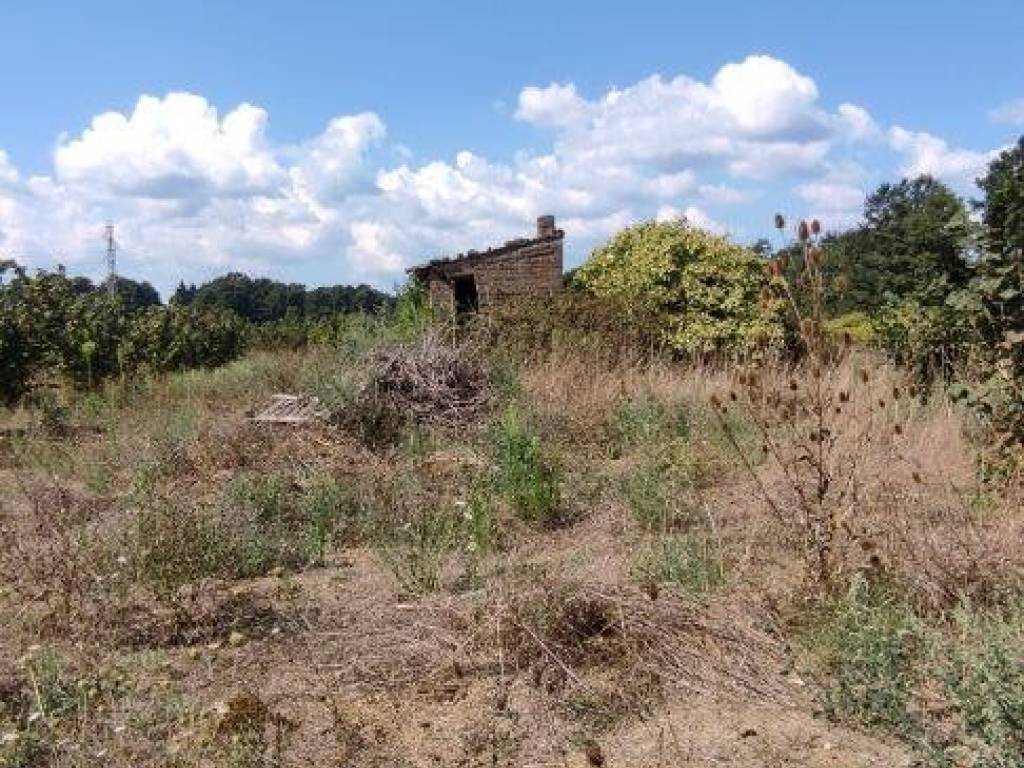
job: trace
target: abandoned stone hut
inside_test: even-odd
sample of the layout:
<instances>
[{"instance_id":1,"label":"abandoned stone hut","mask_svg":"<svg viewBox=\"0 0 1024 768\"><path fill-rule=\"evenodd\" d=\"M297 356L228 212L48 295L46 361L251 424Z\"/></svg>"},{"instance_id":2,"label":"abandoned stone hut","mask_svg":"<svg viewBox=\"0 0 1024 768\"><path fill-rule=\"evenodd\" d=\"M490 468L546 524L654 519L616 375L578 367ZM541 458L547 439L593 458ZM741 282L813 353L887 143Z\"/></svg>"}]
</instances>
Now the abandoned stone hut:
<instances>
[{"instance_id":1,"label":"abandoned stone hut","mask_svg":"<svg viewBox=\"0 0 1024 768\"><path fill-rule=\"evenodd\" d=\"M563 285L563 230L556 229L553 215L538 217L536 237L516 239L485 251L472 250L452 257L436 259L407 271L426 286L432 307L450 310L457 314L485 310L504 302L525 297L547 297L559 292Z\"/></svg>"}]
</instances>

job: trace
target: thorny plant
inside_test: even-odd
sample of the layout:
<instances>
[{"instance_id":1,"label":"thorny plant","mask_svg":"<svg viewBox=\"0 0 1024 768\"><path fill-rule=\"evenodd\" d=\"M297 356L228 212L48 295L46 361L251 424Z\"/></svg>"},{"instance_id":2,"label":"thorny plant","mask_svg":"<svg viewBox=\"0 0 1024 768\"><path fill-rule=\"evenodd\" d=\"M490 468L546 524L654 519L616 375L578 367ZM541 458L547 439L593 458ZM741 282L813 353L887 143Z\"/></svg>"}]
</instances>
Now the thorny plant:
<instances>
[{"instance_id":1,"label":"thorny plant","mask_svg":"<svg viewBox=\"0 0 1024 768\"><path fill-rule=\"evenodd\" d=\"M710 399L720 427L773 516L801 543L809 577L826 591L835 586L845 567L844 555L854 543L867 553L875 549L871 536L854 516L871 487L864 468L867 458L880 459L887 466L907 460L898 451L898 437L903 434L901 405L914 391L894 387L890 396L879 395L866 368L852 365L848 337L837 347L825 332L825 299L829 284L825 269L827 254L822 246L819 221L798 223L798 247L781 251L767 263L767 282L763 297L766 303L782 298L791 313L803 359L784 383L770 376L764 366L750 366L740 371L738 392L729 392L729 400L744 409L761 441L766 467L757 467L742 445L733 422L727 416L729 406L716 394ZM770 483L764 470L774 465L781 479ZM786 226L782 215L774 220L780 232ZM870 556L867 563L878 566L877 557ZM920 482L919 472L911 471L914 482Z\"/></svg>"}]
</instances>

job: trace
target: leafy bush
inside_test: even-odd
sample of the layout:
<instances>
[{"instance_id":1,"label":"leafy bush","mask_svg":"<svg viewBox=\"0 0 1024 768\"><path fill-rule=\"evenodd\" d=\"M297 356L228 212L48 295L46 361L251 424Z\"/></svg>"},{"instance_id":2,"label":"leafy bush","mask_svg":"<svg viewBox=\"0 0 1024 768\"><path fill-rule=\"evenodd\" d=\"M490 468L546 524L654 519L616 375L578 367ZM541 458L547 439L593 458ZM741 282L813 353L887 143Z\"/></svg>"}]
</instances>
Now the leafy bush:
<instances>
[{"instance_id":1,"label":"leafy bush","mask_svg":"<svg viewBox=\"0 0 1024 768\"><path fill-rule=\"evenodd\" d=\"M947 627L929 627L906 603L880 586L859 580L834 605L825 624L814 639L829 676L824 693L825 712L831 717L893 732L907 741L918 755L920 764L938 767L956 764L966 755L971 755L970 765L989 768L1024 765L1024 644L1024 606L1012 606L1001 613L982 613L965 604L956 611L954 632Z\"/></svg>"},{"instance_id":2,"label":"leafy bush","mask_svg":"<svg viewBox=\"0 0 1024 768\"><path fill-rule=\"evenodd\" d=\"M900 303L885 305L875 316L872 323L878 343L897 363L911 370L922 385L937 377L947 379L953 374L956 363L964 358L978 338L972 326L971 315L952 303L938 306L923 305L912 300L907 300Z\"/></svg>"},{"instance_id":3,"label":"leafy bush","mask_svg":"<svg viewBox=\"0 0 1024 768\"><path fill-rule=\"evenodd\" d=\"M663 222L650 221L623 230L608 243L595 251L590 260L579 268L574 280L577 284L596 295L621 300L629 313L655 311L659 318L663 337L671 348L681 353L700 354L729 350L750 350L781 339L781 327L778 302L762 295L766 282L763 262L756 254L731 242L726 238L697 229L683 220Z\"/></svg>"},{"instance_id":4,"label":"leafy bush","mask_svg":"<svg viewBox=\"0 0 1024 768\"><path fill-rule=\"evenodd\" d=\"M237 316L226 310L201 310L173 305L165 308L151 308L142 312L134 321L122 342L120 351L125 369L142 370L156 373L199 367L211 367L221 365L236 358L244 349L244 326Z\"/></svg>"},{"instance_id":5,"label":"leafy bush","mask_svg":"<svg viewBox=\"0 0 1024 768\"><path fill-rule=\"evenodd\" d=\"M905 735L911 735L913 725L910 709L911 696L919 677L918 666L924 654L924 632L914 614L898 600L879 592L871 592L863 581L856 581L847 596L838 605L825 637L826 664L831 673L831 684L825 694L826 713L833 717L851 719L867 726L881 726Z\"/></svg>"}]
</instances>

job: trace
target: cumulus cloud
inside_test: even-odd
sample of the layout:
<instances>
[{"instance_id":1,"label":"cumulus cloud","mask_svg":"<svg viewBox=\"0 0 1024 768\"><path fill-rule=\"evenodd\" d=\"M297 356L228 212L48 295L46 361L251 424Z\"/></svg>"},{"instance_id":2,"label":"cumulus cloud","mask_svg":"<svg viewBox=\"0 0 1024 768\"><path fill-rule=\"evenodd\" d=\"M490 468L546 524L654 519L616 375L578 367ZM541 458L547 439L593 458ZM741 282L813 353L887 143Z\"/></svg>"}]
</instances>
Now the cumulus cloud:
<instances>
[{"instance_id":1,"label":"cumulus cloud","mask_svg":"<svg viewBox=\"0 0 1024 768\"><path fill-rule=\"evenodd\" d=\"M163 98L142 96L129 116L114 111L98 115L78 138L62 141L55 150L54 161L57 178L64 182L88 182L94 189L122 195L170 199L191 197L197 194L242 194L268 191L281 180L282 170L263 140L267 114L263 109L247 104L240 105L220 119L217 109L200 96L186 93L172 93Z\"/></svg>"},{"instance_id":2,"label":"cumulus cloud","mask_svg":"<svg viewBox=\"0 0 1024 768\"><path fill-rule=\"evenodd\" d=\"M245 103L223 111L198 94L143 95L130 111L98 114L85 129L57 140L51 174L25 177L0 150L0 253L102 268L102 223L115 219L129 271L167 288L181 279L201 279L230 268L322 282L367 280L388 288L402 278L404 268L422 259L488 245L531 232L535 216L554 212L568 235L570 263L622 227L644 218L684 216L697 225L724 232L721 220L740 221L735 210L787 192L832 225L857 218L866 185L865 175L852 159L861 147L891 147L904 161L903 173L929 172L954 181L972 178L992 154L953 148L932 134L879 126L864 107L848 103L827 107L813 78L775 57L755 55L723 65L710 79L656 75L590 96L569 81L526 86L519 92L514 118L538 128L537 144L499 161L467 148L451 157L416 161L412 148L391 142L384 119L372 112L335 116L316 134L287 146L273 143L267 130L272 117L259 106Z\"/></svg>"},{"instance_id":3,"label":"cumulus cloud","mask_svg":"<svg viewBox=\"0 0 1024 768\"><path fill-rule=\"evenodd\" d=\"M579 121L586 114L587 106L583 99L578 96L575 85L571 83L565 84L553 83L543 88L531 86L524 88L519 95L516 117L523 121L541 125L565 126Z\"/></svg>"},{"instance_id":4,"label":"cumulus cloud","mask_svg":"<svg viewBox=\"0 0 1024 768\"><path fill-rule=\"evenodd\" d=\"M19 175L5 152L0 149L0 184L11 185L18 181Z\"/></svg>"},{"instance_id":5,"label":"cumulus cloud","mask_svg":"<svg viewBox=\"0 0 1024 768\"><path fill-rule=\"evenodd\" d=\"M1006 102L1002 104L990 111L989 116L993 122L1009 124L1015 126L1024 126L1024 97Z\"/></svg>"},{"instance_id":6,"label":"cumulus cloud","mask_svg":"<svg viewBox=\"0 0 1024 768\"><path fill-rule=\"evenodd\" d=\"M998 154L998 150L980 152L950 147L946 141L929 133L910 131L898 125L889 129L888 138L890 146L906 158L900 172L908 177L927 174L950 181L959 182L970 181L981 175L990 161Z\"/></svg>"}]
</instances>

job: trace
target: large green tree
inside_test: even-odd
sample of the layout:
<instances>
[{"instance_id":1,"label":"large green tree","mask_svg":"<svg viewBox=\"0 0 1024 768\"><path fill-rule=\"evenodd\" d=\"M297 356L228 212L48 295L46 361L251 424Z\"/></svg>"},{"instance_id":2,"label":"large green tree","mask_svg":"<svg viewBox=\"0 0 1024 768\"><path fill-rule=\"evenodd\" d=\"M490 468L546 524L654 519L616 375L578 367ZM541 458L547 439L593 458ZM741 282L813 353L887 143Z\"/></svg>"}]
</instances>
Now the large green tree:
<instances>
[{"instance_id":1,"label":"large green tree","mask_svg":"<svg viewBox=\"0 0 1024 768\"><path fill-rule=\"evenodd\" d=\"M1024 135L1015 146L1001 153L990 165L986 174L976 182L985 195L979 206L984 227L985 252L979 264L975 290L981 306L982 325L990 353L988 380L983 403L1008 442L1019 445L1024 442Z\"/></svg>"},{"instance_id":2,"label":"large green tree","mask_svg":"<svg viewBox=\"0 0 1024 768\"><path fill-rule=\"evenodd\" d=\"M857 310L874 311L886 305L909 301L925 306L940 306L953 291L964 288L970 280L972 272L968 246L972 229L966 204L945 185L928 175L884 184L866 198L862 224L853 230L827 238L824 244L829 255L834 289L829 297L830 310L836 314Z\"/></svg>"}]
</instances>

